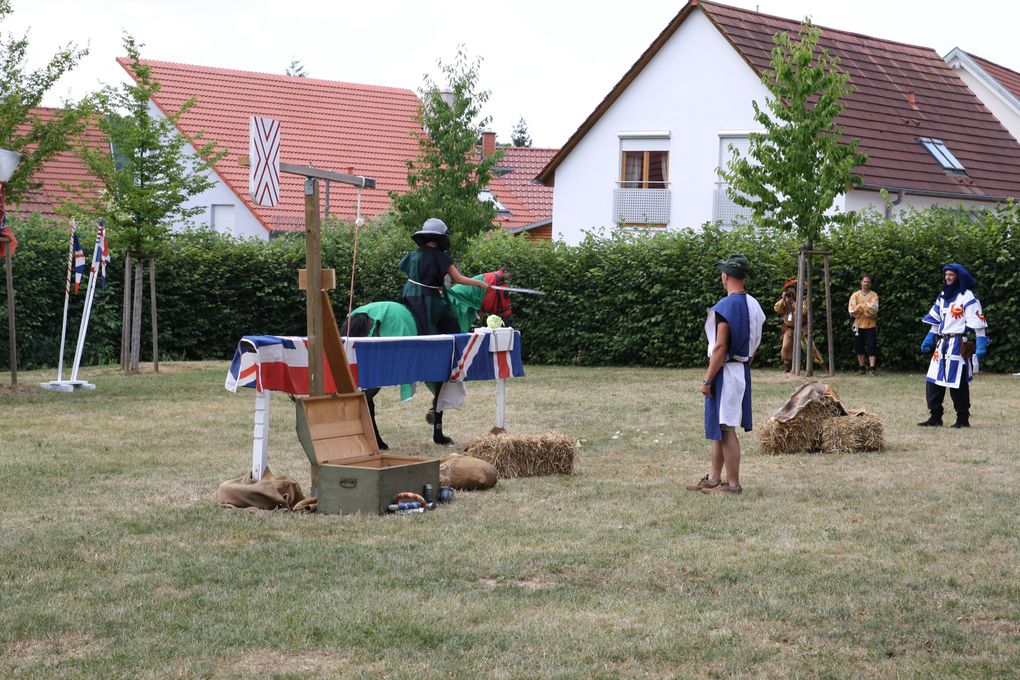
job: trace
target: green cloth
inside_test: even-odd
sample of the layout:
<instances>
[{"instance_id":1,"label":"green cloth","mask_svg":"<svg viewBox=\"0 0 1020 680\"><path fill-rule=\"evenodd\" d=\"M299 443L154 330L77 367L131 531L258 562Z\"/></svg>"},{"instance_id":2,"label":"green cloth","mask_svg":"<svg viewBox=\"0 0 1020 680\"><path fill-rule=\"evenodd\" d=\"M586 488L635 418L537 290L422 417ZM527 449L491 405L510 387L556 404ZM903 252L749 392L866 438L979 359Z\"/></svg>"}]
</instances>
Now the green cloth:
<instances>
[{"instance_id":1,"label":"green cloth","mask_svg":"<svg viewBox=\"0 0 1020 680\"><path fill-rule=\"evenodd\" d=\"M472 327L476 321L478 313L481 309L486 289L476 286L461 284L456 284L446 288L447 299L451 310L458 322L462 333L470 332ZM484 274L472 277L477 280L484 281Z\"/></svg>"},{"instance_id":2,"label":"green cloth","mask_svg":"<svg viewBox=\"0 0 1020 680\"><path fill-rule=\"evenodd\" d=\"M373 320L373 326L369 336L378 337L403 337L417 335L417 325L411 311L402 303L381 301L369 303L353 310L351 314L365 314ZM413 390L411 384L404 384L400 386L402 402L412 398Z\"/></svg>"}]
</instances>

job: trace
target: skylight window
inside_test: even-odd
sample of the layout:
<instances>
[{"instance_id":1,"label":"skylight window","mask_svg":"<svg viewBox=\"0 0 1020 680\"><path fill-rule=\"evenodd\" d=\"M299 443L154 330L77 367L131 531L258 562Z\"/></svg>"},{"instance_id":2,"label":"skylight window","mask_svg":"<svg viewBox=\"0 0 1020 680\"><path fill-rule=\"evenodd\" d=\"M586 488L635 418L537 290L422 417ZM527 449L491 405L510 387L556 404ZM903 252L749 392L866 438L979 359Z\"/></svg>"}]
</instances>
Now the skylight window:
<instances>
[{"instance_id":1,"label":"skylight window","mask_svg":"<svg viewBox=\"0 0 1020 680\"><path fill-rule=\"evenodd\" d=\"M938 139L923 137L917 139L924 147L939 163L944 170L954 172L965 173L966 169L952 153L942 140Z\"/></svg>"},{"instance_id":2,"label":"skylight window","mask_svg":"<svg viewBox=\"0 0 1020 680\"><path fill-rule=\"evenodd\" d=\"M479 192L478 196L478 200L482 202L492 202L498 214L505 215L510 214L510 212L498 199L490 190L486 188Z\"/></svg>"}]
</instances>

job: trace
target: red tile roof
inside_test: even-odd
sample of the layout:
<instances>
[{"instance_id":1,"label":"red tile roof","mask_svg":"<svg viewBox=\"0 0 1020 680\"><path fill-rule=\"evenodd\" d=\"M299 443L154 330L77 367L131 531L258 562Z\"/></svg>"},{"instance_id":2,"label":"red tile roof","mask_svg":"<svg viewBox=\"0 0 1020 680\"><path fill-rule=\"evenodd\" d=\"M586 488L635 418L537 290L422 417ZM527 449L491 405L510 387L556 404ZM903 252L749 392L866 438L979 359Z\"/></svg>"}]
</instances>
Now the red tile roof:
<instances>
[{"instance_id":1,"label":"red tile roof","mask_svg":"<svg viewBox=\"0 0 1020 680\"><path fill-rule=\"evenodd\" d=\"M848 137L860 138L859 149L870 156L866 166L858 169L867 189L888 188L967 198L997 198L1020 195L1020 145L934 50L822 27L819 44L841 59L840 67L849 73L856 91L846 99L847 107L839 119ZM541 173L539 179L551 186L556 167L670 38L692 11L700 9L759 76L769 69L773 35L782 31L796 36L801 22L699 0L690 0ZM942 139L967 170L966 178L947 174L917 140L918 136ZM911 107L907 98L912 93L916 107Z\"/></svg>"},{"instance_id":2,"label":"red tile roof","mask_svg":"<svg viewBox=\"0 0 1020 680\"><path fill-rule=\"evenodd\" d=\"M510 215L497 216L497 224L508 229L514 229L552 219L553 188L535 183L534 178L556 153L556 149L521 147L503 147L504 155L497 164L497 168L511 171L494 176L488 187L510 212Z\"/></svg>"},{"instance_id":3,"label":"red tile roof","mask_svg":"<svg viewBox=\"0 0 1020 680\"><path fill-rule=\"evenodd\" d=\"M984 70L1015 97L1020 98L1020 74L1009 69L972 54L967 54Z\"/></svg>"},{"instance_id":4,"label":"red tile roof","mask_svg":"<svg viewBox=\"0 0 1020 680\"><path fill-rule=\"evenodd\" d=\"M282 173L280 203L273 208L254 206L248 193L248 169L237 161L248 154L250 116L256 115L281 121L281 161L374 178L378 188L362 192L361 209L364 216L376 216L389 208L389 191L406 192L406 160L416 157L417 143L411 133L420 129L415 121L420 101L411 90L144 60L161 87L152 100L165 115L175 111L190 97L197 96L197 104L180 120L179 129L188 139L203 130L206 141L215 140L230 152L214 165L217 174L268 230L303 228L304 214L303 178ZM357 197L354 187L332 183L330 190L330 214L352 221ZM117 61L130 73L130 60L121 57Z\"/></svg>"},{"instance_id":5,"label":"red tile roof","mask_svg":"<svg viewBox=\"0 0 1020 680\"><path fill-rule=\"evenodd\" d=\"M40 166L33 178L33 182L39 182L43 185L38 189L29 192L17 205L10 208L12 214L27 215L36 212L47 218L57 218L56 208L62 203L73 199L74 195L64 187L65 184L78 187L83 189L82 183L86 181L94 182L96 191L99 183L89 173L84 163L71 151L65 151L56 155ZM82 133L82 139L91 148L109 148L109 141L95 125L88 125ZM31 113L45 120L55 118L59 109L47 108L34 108Z\"/></svg>"}]
</instances>

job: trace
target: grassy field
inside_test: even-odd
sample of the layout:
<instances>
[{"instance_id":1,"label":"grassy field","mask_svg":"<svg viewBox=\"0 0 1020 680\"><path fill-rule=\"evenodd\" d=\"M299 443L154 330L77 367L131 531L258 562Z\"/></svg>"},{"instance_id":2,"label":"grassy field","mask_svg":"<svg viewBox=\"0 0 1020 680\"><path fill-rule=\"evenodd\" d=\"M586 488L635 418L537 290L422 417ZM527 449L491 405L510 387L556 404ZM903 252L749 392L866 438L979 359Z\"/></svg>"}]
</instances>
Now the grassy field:
<instances>
[{"instance_id":1,"label":"grassy field","mask_svg":"<svg viewBox=\"0 0 1020 680\"><path fill-rule=\"evenodd\" d=\"M830 381L846 405L877 412L884 422L888 451L874 454L762 456L753 433L743 434L742 496L707 496L683 490L707 470L708 448L701 432L700 371L534 367L508 387L508 429L515 434L566 432L582 442L575 476L503 480L491 491L458 494L455 503L425 515L374 517L221 510L213 501L218 483L244 474L250 460L253 392L230 394L222 388L227 363L169 363L159 375L121 376L112 369L87 369L95 393L55 394L34 387L51 373L20 372L21 392L0 391L0 477L7 491L0 499L0 678L356 678L885 677L1016 677L1020 663L1020 377L981 375L973 385L973 428L964 431L915 427L926 416L921 375L839 376ZM392 388L380 394L379 423L394 452L440 457L424 421L425 395L400 405ZM294 434L293 406L280 394L273 398L270 467L308 486L308 464ZM446 432L462 444L494 424L494 384L471 383L467 407L446 417ZM772 371L760 371L754 384L757 421L782 404L798 382Z\"/></svg>"}]
</instances>

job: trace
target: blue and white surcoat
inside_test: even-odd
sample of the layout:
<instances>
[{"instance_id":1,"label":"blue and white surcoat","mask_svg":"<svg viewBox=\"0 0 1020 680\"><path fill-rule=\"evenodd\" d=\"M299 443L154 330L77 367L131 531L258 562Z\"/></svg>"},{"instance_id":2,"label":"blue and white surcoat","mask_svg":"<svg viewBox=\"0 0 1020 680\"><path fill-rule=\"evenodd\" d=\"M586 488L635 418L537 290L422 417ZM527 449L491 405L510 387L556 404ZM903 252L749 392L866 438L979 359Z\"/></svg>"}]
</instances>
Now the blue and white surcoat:
<instances>
[{"instance_id":1,"label":"blue and white surcoat","mask_svg":"<svg viewBox=\"0 0 1020 680\"><path fill-rule=\"evenodd\" d=\"M708 357L712 355L715 346L717 325L722 319L729 325L729 347L725 364L713 379L711 394L705 397L705 434L707 439L719 441L723 438L720 425L741 426L746 431L750 431L752 426L750 361L760 344L765 315L758 301L747 293L737 293L724 298L708 311L705 330L708 341Z\"/></svg>"},{"instance_id":2,"label":"blue and white surcoat","mask_svg":"<svg viewBox=\"0 0 1020 680\"><path fill-rule=\"evenodd\" d=\"M931 325L931 330L938 338L927 372L926 381L942 386L952 388L958 388L962 379L970 381L974 373L978 372L978 360L976 356L968 360L962 359L961 348L967 331L972 329L978 337L984 336L987 324L979 299L969 290L964 290L947 299L944 293L940 293L929 311L921 321Z\"/></svg>"}]
</instances>

